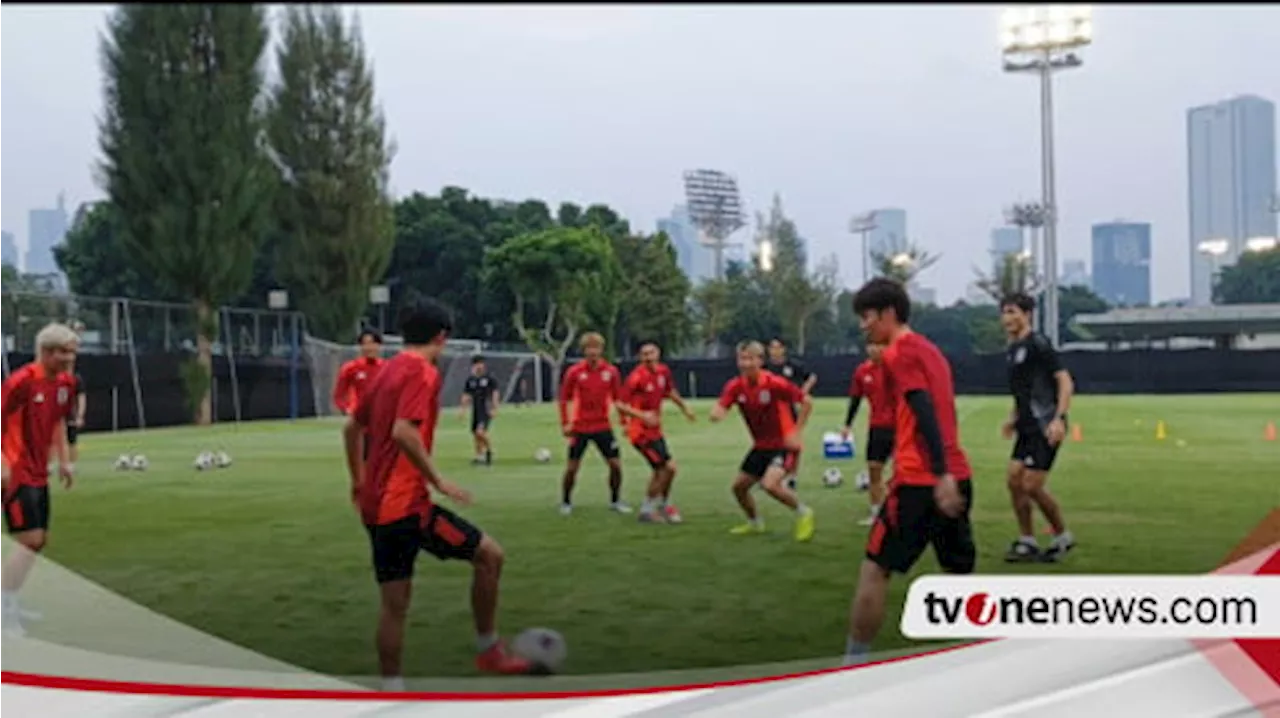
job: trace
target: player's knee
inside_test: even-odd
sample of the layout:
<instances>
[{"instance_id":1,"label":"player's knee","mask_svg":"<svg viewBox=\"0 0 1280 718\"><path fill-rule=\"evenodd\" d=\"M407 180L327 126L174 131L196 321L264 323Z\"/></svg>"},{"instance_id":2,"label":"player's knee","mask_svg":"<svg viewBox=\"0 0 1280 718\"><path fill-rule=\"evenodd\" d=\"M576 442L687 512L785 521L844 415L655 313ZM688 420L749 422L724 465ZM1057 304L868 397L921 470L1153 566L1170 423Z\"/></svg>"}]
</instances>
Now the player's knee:
<instances>
[{"instance_id":1,"label":"player's knee","mask_svg":"<svg viewBox=\"0 0 1280 718\"><path fill-rule=\"evenodd\" d=\"M668 478L672 478L676 475L678 471L678 467L674 459L666 461L665 470Z\"/></svg>"},{"instance_id":2,"label":"player's knee","mask_svg":"<svg viewBox=\"0 0 1280 718\"><path fill-rule=\"evenodd\" d=\"M24 532L16 536L17 542L25 549L36 554L45 548L47 541L47 532L43 530L33 530Z\"/></svg>"},{"instance_id":3,"label":"player's knee","mask_svg":"<svg viewBox=\"0 0 1280 718\"><path fill-rule=\"evenodd\" d=\"M381 595L381 612L385 617L402 621L407 615L410 603L409 581L405 580L399 580L383 584Z\"/></svg>"},{"instance_id":4,"label":"player's knee","mask_svg":"<svg viewBox=\"0 0 1280 718\"><path fill-rule=\"evenodd\" d=\"M1024 471L1022 477L1022 489L1025 493L1037 497L1044 494L1045 490L1046 476L1044 472L1038 471Z\"/></svg>"},{"instance_id":5,"label":"player's knee","mask_svg":"<svg viewBox=\"0 0 1280 718\"><path fill-rule=\"evenodd\" d=\"M500 572L505 562L505 552L502 546L492 537L485 535L482 539L477 549L473 563L478 569L495 572Z\"/></svg>"},{"instance_id":6,"label":"player's knee","mask_svg":"<svg viewBox=\"0 0 1280 718\"><path fill-rule=\"evenodd\" d=\"M1020 493L1024 491L1024 480L1021 471L1011 469L1007 476L1007 486L1011 493Z\"/></svg>"}]
</instances>

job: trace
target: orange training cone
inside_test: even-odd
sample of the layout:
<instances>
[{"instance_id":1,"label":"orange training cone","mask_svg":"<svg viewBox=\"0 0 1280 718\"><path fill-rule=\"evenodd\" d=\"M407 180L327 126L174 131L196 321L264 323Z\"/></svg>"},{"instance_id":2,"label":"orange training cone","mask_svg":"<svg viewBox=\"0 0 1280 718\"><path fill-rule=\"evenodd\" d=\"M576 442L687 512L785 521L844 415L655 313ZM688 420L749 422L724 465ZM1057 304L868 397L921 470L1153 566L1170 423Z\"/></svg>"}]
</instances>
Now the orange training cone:
<instances>
[{"instance_id":1,"label":"orange training cone","mask_svg":"<svg viewBox=\"0 0 1280 718\"><path fill-rule=\"evenodd\" d=\"M1264 439L1267 441L1277 441L1277 428L1275 422L1268 422L1264 432Z\"/></svg>"},{"instance_id":2,"label":"orange training cone","mask_svg":"<svg viewBox=\"0 0 1280 718\"><path fill-rule=\"evenodd\" d=\"M1075 442L1079 442L1083 441L1082 426L1079 424L1074 424L1072 427L1071 439Z\"/></svg>"}]
</instances>

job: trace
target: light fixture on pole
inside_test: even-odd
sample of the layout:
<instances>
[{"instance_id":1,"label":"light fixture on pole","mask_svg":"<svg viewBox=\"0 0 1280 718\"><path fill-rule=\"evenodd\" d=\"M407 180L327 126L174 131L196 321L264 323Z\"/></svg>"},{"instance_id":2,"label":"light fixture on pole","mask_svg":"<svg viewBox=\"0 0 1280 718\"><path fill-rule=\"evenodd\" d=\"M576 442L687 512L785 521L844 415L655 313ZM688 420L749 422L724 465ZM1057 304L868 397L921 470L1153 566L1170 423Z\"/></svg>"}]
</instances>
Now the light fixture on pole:
<instances>
[{"instance_id":1,"label":"light fixture on pole","mask_svg":"<svg viewBox=\"0 0 1280 718\"><path fill-rule=\"evenodd\" d=\"M725 275L724 258L728 238L745 224L743 209L736 179L726 173L716 170L699 169L684 172L684 179L686 199L691 222L699 229L701 244L713 252L715 279L723 279Z\"/></svg>"},{"instance_id":2,"label":"light fixture on pole","mask_svg":"<svg viewBox=\"0 0 1280 718\"><path fill-rule=\"evenodd\" d=\"M1276 237L1270 237L1260 236L1250 238L1246 240L1245 245L1246 251L1255 252L1264 252L1273 250L1280 246L1280 240Z\"/></svg>"},{"instance_id":3,"label":"light fixture on pole","mask_svg":"<svg viewBox=\"0 0 1280 718\"><path fill-rule=\"evenodd\" d=\"M875 210L855 216L851 219L849 231L860 236L861 248L862 279L863 285L869 280L869 267L870 263L869 248L869 236L877 227Z\"/></svg>"},{"instance_id":4,"label":"light fixture on pole","mask_svg":"<svg viewBox=\"0 0 1280 718\"><path fill-rule=\"evenodd\" d=\"M1040 233L1046 224L1048 212L1044 204L1029 202L1019 202L1011 205L1005 209L1006 223L1019 229L1022 240L1022 248L1017 257L1024 266L1019 268L1018 276L1024 277L1026 285L1022 289L1033 295L1041 286L1041 275L1038 266L1038 242ZM1048 301L1041 299L1033 316L1033 325L1036 330L1046 333L1048 311L1045 305Z\"/></svg>"},{"instance_id":5,"label":"light fixture on pole","mask_svg":"<svg viewBox=\"0 0 1280 718\"><path fill-rule=\"evenodd\" d=\"M1054 347L1059 345L1058 315L1057 224L1060 213L1056 204L1053 133L1053 109L1052 76L1054 72L1081 66L1084 62L1075 51L1091 43L1093 34L1092 9L1087 5L1039 5L1009 8L1003 14L1001 28L1003 67L1006 72L1033 72L1039 77L1041 106L1042 201L1047 213L1044 229L1045 321L1046 334Z\"/></svg>"},{"instance_id":6,"label":"light fixture on pole","mask_svg":"<svg viewBox=\"0 0 1280 718\"><path fill-rule=\"evenodd\" d=\"M1204 240L1197 245L1197 250L1210 258L1212 268L1211 281L1211 286L1220 272L1220 266L1221 258L1229 252L1231 244L1230 240L1223 238L1216 238L1214 239Z\"/></svg>"}]
</instances>

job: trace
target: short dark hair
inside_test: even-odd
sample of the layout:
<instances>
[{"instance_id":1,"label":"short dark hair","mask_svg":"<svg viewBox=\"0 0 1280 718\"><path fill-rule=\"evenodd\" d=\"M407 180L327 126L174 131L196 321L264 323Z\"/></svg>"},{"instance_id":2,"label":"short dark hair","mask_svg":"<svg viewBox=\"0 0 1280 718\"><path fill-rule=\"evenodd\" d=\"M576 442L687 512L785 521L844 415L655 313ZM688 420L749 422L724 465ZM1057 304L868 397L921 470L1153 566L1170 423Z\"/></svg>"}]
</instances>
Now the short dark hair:
<instances>
[{"instance_id":1,"label":"short dark hair","mask_svg":"<svg viewBox=\"0 0 1280 718\"><path fill-rule=\"evenodd\" d=\"M661 345L657 340L649 338L638 341L637 346L637 351L642 349L647 346L653 346L661 351Z\"/></svg>"},{"instance_id":2,"label":"short dark hair","mask_svg":"<svg viewBox=\"0 0 1280 718\"><path fill-rule=\"evenodd\" d=\"M485 362L484 356L479 354L474 354L471 359L471 364L473 365L480 364Z\"/></svg>"},{"instance_id":3,"label":"short dark hair","mask_svg":"<svg viewBox=\"0 0 1280 718\"><path fill-rule=\"evenodd\" d=\"M771 344L775 342L785 348L788 346L786 341L780 336L774 336L770 338L769 343Z\"/></svg>"},{"instance_id":4,"label":"short dark hair","mask_svg":"<svg viewBox=\"0 0 1280 718\"><path fill-rule=\"evenodd\" d=\"M452 315L449 309L434 299L422 297L405 304L400 311L398 319L399 328L405 344L418 345L427 344L438 338L441 334L451 332L453 327Z\"/></svg>"},{"instance_id":5,"label":"short dark hair","mask_svg":"<svg viewBox=\"0 0 1280 718\"><path fill-rule=\"evenodd\" d=\"M380 344L383 343L383 337L379 332L371 328L363 328L357 336L356 345L364 344L363 343L366 338L370 338L375 342Z\"/></svg>"},{"instance_id":6,"label":"short dark hair","mask_svg":"<svg viewBox=\"0 0 1280 718\"><path fill-rule=\"evenodd\" d=\"M883 277L878 277L866 283L856 294L853 299L853 311L859 316L870 310L881 311L892 308L899 322L905 323L909 322L911 305L909 296L904 286L899 282Z\"/></svg>"},{"instance_id":7,"label":"short dark hair","mask_svg":"<svg viewBox=\"0 0 1280 718\"><path fill-rule=\"evenodd\" d=\"M1016 307L1023 312L1028 314L1034 311L1036 307L1036 300L1031 296L1024 292L1015 292L1004 296L1001 300L1000 305L1001 310L1008 306L1012 306Z\"/></svg>"}]
</instances>

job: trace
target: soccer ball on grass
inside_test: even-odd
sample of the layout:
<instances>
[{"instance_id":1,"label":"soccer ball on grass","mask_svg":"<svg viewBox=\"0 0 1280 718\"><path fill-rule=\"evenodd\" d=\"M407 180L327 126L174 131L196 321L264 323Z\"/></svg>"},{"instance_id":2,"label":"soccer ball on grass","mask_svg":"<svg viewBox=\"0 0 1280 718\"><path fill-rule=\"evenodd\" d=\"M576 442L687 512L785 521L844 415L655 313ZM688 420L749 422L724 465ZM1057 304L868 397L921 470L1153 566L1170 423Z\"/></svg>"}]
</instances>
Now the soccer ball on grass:
<instances>
[{"instance_id":1,"label":"soccer ball on grass","mask_svg":"<svg viewBox=\"0 0 1280 718\"><path fill-rule=\"evenodd\" d=\"M122 454L116 459L114 466L115 470L120 471L125 471L133 469L133 459L130 455Z\"/></svg>"},{"instance_id":2,"label":"soccer ball on grass","mask_svg":"<svg viewBox=\"0 0 1280 718\"><path fill-rule=\"evenodd\" d=\"M215 458L212 452L202 452L195 458L194 467L197 471L206 471L215 468Z\"/></svg>"},{"instance_id":3,"label":"soccer ball on grass","mask_svg":"<svg viewBox=\"0 0 1280 718\"><path fill-rule=\"evenodd\" d=\"M552 457L551 451L546 448L538 448L535 453L535 460L540 463L546 463L550 461Z\"/></svg>"},{"instance_id":4,"label":"soccer ball on grass","mask_svg":"<svg viewBox=\"0 0 1280 718\"><path fill-rule=\"evenodd\" d=\"M822 479L824 486L828 488L835 488L841 485L843 481L843 474L837 467L829 467L824 471Z\"/></svg>"},{"instance_id":5,"label":"soccer ball on grass","mask_svg":"<svg viewBox=\"0 0 1280 718\"><path fill-rule=\"evenodd\" d=\"M228 453L224 451L220 451L213 455L213 462L217 468L226 468L230 467L232 463L232 459Z\"/></svg>"},{"instance_id":6,"label":"soccer ball on grass","mask_svg":"<svg viewBox=\"0 0 1280 718\"><path fill-rule=\"evenodd\" d=\"M149 463L146 457L140 453L132 457L131 464L132 469L136 471L144 471L149 467Z\"/></svg>"},{"instance_id":7,"label":"soccer ball on grass","mask_svg":"<svg viewBox=\"0 0 1280 718\"><path fill-rule=\"evenodd\" d=\"M511 646L513 653L531 662L534 674L547 675L558 672L563 665L567 655L567 645L562 635L553 630L545 628L530 628L517 635Z\"/></svg>"}]
</instances>

